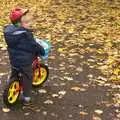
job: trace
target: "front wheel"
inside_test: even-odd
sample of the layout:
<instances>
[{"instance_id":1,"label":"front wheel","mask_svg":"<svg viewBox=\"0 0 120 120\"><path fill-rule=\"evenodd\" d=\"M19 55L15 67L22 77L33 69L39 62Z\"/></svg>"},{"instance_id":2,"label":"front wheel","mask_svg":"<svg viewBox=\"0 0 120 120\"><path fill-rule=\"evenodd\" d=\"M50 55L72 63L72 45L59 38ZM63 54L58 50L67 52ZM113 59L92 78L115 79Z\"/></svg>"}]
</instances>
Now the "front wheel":
<instances>
[{"instance_id":1,"label":"front wheel","mask_svg":"<svg viewBox=\"0 0 120 120\"><path fill-rule=\"evenodd\" d=\"M19 98L19 96L21 91L20 87L21 88L19 80L18 81L16 77L16 80L15 78L11 80L10 81L6 86L4 90L3 97L3 101L7 107L11 107L16 104Z\"/></svg>"},{"instance_id":2,"label":"front wheel","mask_svg":"<svg viewBox=\"0 0 120 120\"><path fill-rule=\"evenodd\" d=\"M47 66L44 64L40 64L40 67L38 67L35 69L33 75L34 73L32 85L35 87L42 86L43 83L47 80L49 73L49 71L48 66Z\"/></svg>"}]
</instances>

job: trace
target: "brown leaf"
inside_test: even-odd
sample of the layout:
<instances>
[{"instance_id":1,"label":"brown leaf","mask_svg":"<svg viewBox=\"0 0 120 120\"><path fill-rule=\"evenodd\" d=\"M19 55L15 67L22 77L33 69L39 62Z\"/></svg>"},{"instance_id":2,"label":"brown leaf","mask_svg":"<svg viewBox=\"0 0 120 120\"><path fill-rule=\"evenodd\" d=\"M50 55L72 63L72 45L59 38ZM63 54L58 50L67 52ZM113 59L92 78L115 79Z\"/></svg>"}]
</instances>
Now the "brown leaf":
<instances>
[{"instance_id":1,"label":"brown leaf","mask_svg":"<svg viewBox=\"0 0 120 120\"><path fill-rule=\"evenodd\" d=\"M80 114L81 115L86 116L84 115L88 115L88 113L83 111L81 111Z\"/></svg>"}]
</instances>

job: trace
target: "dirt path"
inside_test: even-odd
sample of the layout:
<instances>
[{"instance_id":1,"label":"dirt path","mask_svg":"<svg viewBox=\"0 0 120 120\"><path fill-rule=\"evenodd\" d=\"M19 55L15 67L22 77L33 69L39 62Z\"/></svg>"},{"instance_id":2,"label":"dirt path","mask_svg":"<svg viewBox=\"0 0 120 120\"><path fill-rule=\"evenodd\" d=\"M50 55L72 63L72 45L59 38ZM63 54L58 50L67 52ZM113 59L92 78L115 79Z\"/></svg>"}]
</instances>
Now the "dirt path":
<instances>
[{"instance_id":1,"label":"dirt path","mask_svg":"<svg viewBox=\"0 0 120 120\"><path fill-rule=\"evenodd\" d=\"M79 51L73 52L69 57L69 53L66 53L66 57L63 53L57 52L58 46L56 46L53 51L49 61L50 75L48 80L42 88L39 88L35 90L33 90L33 98L34 98L33 102L35 103L36 107L24 108L22 106L18 105L15 109L10 111L9 113L5 113L0 110L0 119L3 120L17 120L15 119L21 120L25 119L25 120L29 119L29 120L33 119L40 120L91 120L118 120L119 118L119 106L115 105L113 101L113 93L117 93L120 88L115 87L113 88L110 87L114 86L107 83L102 84L102 82L104 82L102 74L97 70L89 66L93 66L97 63L95 61L89 60L96 54L93 52L89 52L81 55ZM4 63L8 63L8 59L4 57L6 53L7 52L3 51L0 54L1 54L3 63L1 61L1 73L6 73L5 75L1 74L1 82L0 87L1 91L1 95L2 93L7 76L6 74L7 74L9 68L6 64L5 66ZM76 46L77 49L81 49L86 47L91 46L91 44L87 44L80 48L80 45ZM3 106L2 100L2 96L0 97L1 105ZM96 82L96 80L99 76L100 80ZM74 47L69 48L72 50L73 48Z\"/></svg>"}]
</instances>

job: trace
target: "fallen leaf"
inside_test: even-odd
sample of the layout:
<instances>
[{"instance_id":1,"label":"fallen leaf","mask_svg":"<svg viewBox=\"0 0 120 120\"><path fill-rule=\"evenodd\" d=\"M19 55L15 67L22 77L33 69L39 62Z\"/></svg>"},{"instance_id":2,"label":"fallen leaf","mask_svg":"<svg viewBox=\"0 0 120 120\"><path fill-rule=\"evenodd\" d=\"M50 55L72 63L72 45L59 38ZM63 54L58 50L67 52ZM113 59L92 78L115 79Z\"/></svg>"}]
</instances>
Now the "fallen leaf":
<instances>
[{"instance_id":1,"label":"fallen leaf","mask_svg":"<svg viewBox=\"0 0 120 120\"><path fill-rule=\"evenodd\" d=\"M80 87L75 86L70 89L77 92L78 91L80 91Z\"/></svg>"},{"instance_id":2,"label":"fallen leaf","mask_svg":"<svg viewBox=\"0 0 120 120\"><path fill-rule=\"evenodd\" d=\"M9 108L8 108L2 108L2 111L6 113L11 111L10 110Z\"/></svg>"},{"instance_id":3,"label":"fallen leaf","mask_svg":"<svg viewBox=\"0 0 120 120\"><path fill-rule=\"evenodd\" d=\"M83 108L83 105L79 104L81 105L78 105L79 108Z\"/></svg>"},{"instance_id":4,"label":"fallen leaf","mask_svg":"<svg viewBox=\"0 0 120 120\"><path fill-rule=\"evenodd\" d=\"M67 84L65 83L61 83L60 86L65 86Z\"/></svg>"},{"instance_id":5,"label":"fallen leaf","mask_svg":"<svg viewBox=\"0 0 120 120\"><path fill-rule=\"evenodd\" d=\"M39 112L40 112L40 109L37 109L34 111Z\"/></svg>"},{"instance_id":6,"label":"fallen leaf","mask_svg":"<svg viewBox=\"0 0 120 120\"><path fill-rule=\"evenodd\" d=\"M44 101L44 104L53 104L53 101L51 100L48 100Z\"/></svg>"},{"instance_id":7,"label":"fallen leaf","mask_svg":"<svg viewBox=\"0 0 120 120\"><path fill-rule=\"evenodd\" d=\"M0 73L0 76L6 75L8 73Z\"/></svg>"},{"instance_id":8,"label":"fallen leaf","mask_svg":"<svg viewBox=\"0 0 120 120\"><path fill-rule=\"evenodd\" d=\"M61 53L65 52L64 51L64 48L58 48L58 50L57 51Z\"/></svg>"},{"instance_id":9,"label":"fallen leaf","mask_svg":"<svg viewBox=\"0 0 120 120\"><path fill-rule=\"evenodd\" d=\"M49 59L54 60L55 58L55 56L49 56Z\"/></svg>"},{"instance_id":10,"label":"fallen leaf","mask_svg":"<svg viewBox=\"0 0 120 120\"><path fill-rule=\"evenodd\" d=\"M80 91L83 92L87 90L88 89L82 88L80 88Z\"/></svg>"},{"instance_id":11,"label":"fallen leaf","mask_svg":"<svg viewBox=\"0 0 120 120\"><path fill-rule=\"evenodd\" d=\"M47 111L43 111L42 113L43 115L47 115Z\"/></svg>"},{"instance_id":12,"label":"fallen leaf","mask_svg":"<svg viewBox=\"0 0 120 120\"><path fill-rule=\"evenodd\" d=\"M86 116L84 115L88 115L88 113L83 111L81 111L80 114L81 115Z\"/></svg>"},{"instance_id":13,"label":"fallen leaf","mask_svg":"<svg viewBox=\"0 0 120 120\"><path fill-rule=\"evenodd\" d=\"M67 92L63 90L64 91L59 91L58 93L59 95L63 95L64 96Z\"/></svg>"},{"instance_id":14,"label":"fallen leaf","mask_svg":"<svg viewBox=\"0 0 120 120\"><path fill-rule=\"evenodd\" d=\"M92 120L103 120L101 118L97 116L93 116Z\"/></svg>"},{"instance_id":15,"label":"fallen leaf","mask_svg":"<svg viewBox=\"0 0 120 120\"><path fill-rule=\"evenodd\" d=\"M119 118L120 118L120 114L119 112L116 116Z\"/></svg>"},{"instance_id":16,"label":"fallen leaf","mask_svg":"<svg viewBox=\"0 0 120 120\"><path fill-rule=\"evenodd\" d=\"M23 114L26 116L30 115L30 113L28 112Z\"/></svg>"},{"instance_id":17,"label":"fallen leaf","mask_svg":"<svg viewBox=\"0 0 120 120\"><path fill-rule=\"evenodd\" d=\"M4 51L8 49L6 47L2 47L2 48L0 49Z\"/></svg>"},{"instance_id":18,"label":"fallen leaf","mask_svg":"<svg viewBox=\"0 0 120 120\"><path fill-rule=\"evenodd\" d=\"M79 67L75 70L78 72L82 72L83 70L83 68Z\"/></svg>"},{"instance_id":19,"label":"fallen leaf","mask_svg":"<svg viewBox=\"0 0 120 120\"><path fill-rule=\"evenodd\" d=\"M93 76L94 75L90 74L89 73L88 78L93 78Z\"/></svg>"},{"instance_id":20,"label":"fallen leaf","mask_svg":"<svg viewBox=\"0 0 120 120\"><path fill-rule=\"evenodd\" d=\"M99 75L97 79L105 81L107 81L107 78L100 76Z\"/></svg>"},{"instance_id":21,"label":"fallen leaf","mask_svg":"<svg viewBox=\"0 0 120 120\"><path fill-rule=\"evenodd\" d=\"M54 117L57 117L58 115L54 113L49 114Z\"/></svg>"},{"instance_id":22,"label":"fallen leaf","mask_svg":"<svg viewBox=\"0 0 120 120\"><path fill-rule=\"evenodd\" d=\"M72 81L74 79L71 77L66 76L63 78L69 81Z\"/></svg>"},{"instance_id":23,"label":"fallen leaf","mask_svg":"<svg viewBox=\"0 0 120 120\"><path fill-rule=\"evenodd\" d=\"M52 94L52 97L58 97L60 95L56 94Z\"/></svg>"},{"instance_id":24,"label":"fallen leaf","mask_svg":"<svg viewBox=\"0 0 120 120\"><path fill-rule=\"evenodd\" d=\"M38 90L39 93L43 93L44 94L48 92L44 89L42 89Z\"/></svg>"},{"instance_id":25,"label":"fallen leaf","mask_svg":"<svg viewBox=\"0 0 120 120\"><path fill-rule=\"evenodd\" d=\"M71 114L69 114L68 117L71 118L74 116Z\"/></svg>"},{"instance_id":26,"label":"fallen leaf","mask_svg":"<svg viewBox=\"0 0 120 120\"><path fill-rule=\"evenodd\" d=\"M103 114L103 111L98 109L94 111L96 113L100 115L101 114Z\"/></svg>"}]
</instances>

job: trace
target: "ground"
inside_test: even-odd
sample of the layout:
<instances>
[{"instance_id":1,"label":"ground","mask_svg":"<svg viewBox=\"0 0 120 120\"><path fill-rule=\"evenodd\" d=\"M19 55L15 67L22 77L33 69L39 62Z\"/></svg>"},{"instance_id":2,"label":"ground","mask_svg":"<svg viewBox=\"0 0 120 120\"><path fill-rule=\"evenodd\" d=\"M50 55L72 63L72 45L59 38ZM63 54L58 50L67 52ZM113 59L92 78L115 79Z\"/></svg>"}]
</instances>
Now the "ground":
<instances>
[{"instance_id":1,"label":"ground","mask_svg":"<svg viewBox=\"0 0 120 120\"><path fill-rule=\"evenodd\" d=\"M1 47L0 56L1 54L0 63L0 102L1 106L0 113L0 119L3 120L29 120L33 119L40 120L120 120L120 91L119 78L120 80L119 52L120 48L119 47L120 40L119 39L119 28L120 2L116 0L114 1L110 0L100 1L99 0L93 1L87 0L83 1L83 0L64 1L60 0L46 3L44 7L41 2L41 8L35 3L37 7L33 6L34 12L36 9L37 19L37 24L33 25L39 30L36 34L37 37L45 37L51 40L52 46L53 44L53 49L50 54L49 61L49 70L50 72L48 80L41 88L33 89L32 91L32 95L34 106L25 107L18 105L13 109L8 112L4 112L3 109L4 105L2 101L2 94L7 80L10 73L10 68L8 56L7 52L4 46L1 43ZM24 4L30 7L32 2L28 3ZM8 11L3 13L8 13ZM23 5L22 3L18 3Z\"/></svg>"}]
</instances>

